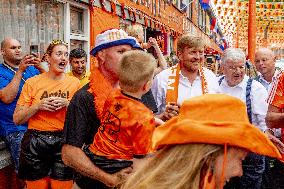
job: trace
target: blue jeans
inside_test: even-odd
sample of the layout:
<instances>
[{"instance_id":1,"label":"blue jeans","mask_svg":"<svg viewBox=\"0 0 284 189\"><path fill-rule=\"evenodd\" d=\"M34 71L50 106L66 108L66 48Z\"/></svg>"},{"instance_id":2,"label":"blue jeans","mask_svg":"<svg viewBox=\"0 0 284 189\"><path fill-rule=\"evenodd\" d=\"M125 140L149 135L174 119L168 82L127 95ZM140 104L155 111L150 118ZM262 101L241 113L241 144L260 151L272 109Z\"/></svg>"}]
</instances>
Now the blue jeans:
<instances>
[{"instance_id":1,"label":"blue jeans","mask_svg":"<svg viewBox=\"0 0 284 189\"><path fill-rule=\"evenodd\" d=\"M239 178L240 177L236 177L230 180L230 182L223 188L226 189L261 189L262 184L262 180L263 174L265 170L265 157L263 156L252 153L249 153L245 160L243 162L243 176Z\"/></svg>"},{"instance_id":2,"label":"blue jeans","mask_svg":"<svg viewBox=\"0 0 284 189\"><path fill-rule=\"evenodd\" d=\"M12 158L15 165L15 169L17 173L18 172L19 166L19 161L21 145L21 142L24 135L25 131L19 131L11 133L5 137L5 141L10 153Z\"/></svg>"}]
</instances>

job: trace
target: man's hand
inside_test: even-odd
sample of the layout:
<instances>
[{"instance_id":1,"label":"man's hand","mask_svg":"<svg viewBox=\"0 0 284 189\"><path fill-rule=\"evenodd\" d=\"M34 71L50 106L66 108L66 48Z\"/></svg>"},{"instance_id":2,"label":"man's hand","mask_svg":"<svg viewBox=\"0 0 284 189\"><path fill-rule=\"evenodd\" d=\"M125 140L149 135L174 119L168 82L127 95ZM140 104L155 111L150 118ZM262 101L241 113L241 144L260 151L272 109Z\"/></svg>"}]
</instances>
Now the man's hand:
<instances>
[{"instance_id":1,"label":"man's hand","mask_svg":"<svg viewBox=\"0 0 284 189\"><path fill-rule=\"evenodd\" d=\"M267 131L265 132L268 137L274 144L280 152L282 154L284 154L284 144L280 141L282 140L280 140L271 133L272 132Z\"/></svg>"},{"instance_id":2,"label":"man's hand","mask_svg":"<svg viewBox=\"0 0 284 189\"><path fill-rule=\"evenodd\" d=\"M154 117L155 121L155 126L157 127L164 124L165 122L159 118L158 117Z\"/></svg>"},{"instance_id":3,"label":"man's hand","mask_svg":"<svg viewBox=\"0 0 284 189\"><path fill-rule=\"evenodd\" d=\"M17 69L21 72L24 72L28 66L32 66L35 65L36 61L37 63L37 58L34 58L36 57L32 55L28 55L24 57L21 61L19 65L19 69Z\"/></svg>"},{"instance_id":4,"label":"man's hand","mask_svg":"<svg viewBox=\"0 0 284 189\"><path fill-rule=\"evenodd\" d=\"M131 167L127 167L129 168L126 168L116 173L110 175L110 178L107 179L106 178L104 183L109 187L116 187L122 184L129 176L132 172L133 168Z\"/></svg>"},{"instance_id":5,"label":"man's hand","mask_svg":"<svg viewBox=\"0 0 284 189\"><path fill-rule=\"evenodd\" d=\"M178 104L171 102L173 103L168 103L170 104L166 105L165 113L164 111L162 118L160 118L164 121L166 121L172 118L173 117L178 115L179 113L180 106Z\"/></svg>"},{"instance_id":6,"label":"man's hand","mask_svg":"<svg viewBox=\"0 0 284 189\"><path fill-rule=\"evenodd\" d=\"M157 42L155 38L150 37L148 40L148 46L150 46L151 48L151 46L155 48L159 47Z\"/></svg>"}]
</instances>

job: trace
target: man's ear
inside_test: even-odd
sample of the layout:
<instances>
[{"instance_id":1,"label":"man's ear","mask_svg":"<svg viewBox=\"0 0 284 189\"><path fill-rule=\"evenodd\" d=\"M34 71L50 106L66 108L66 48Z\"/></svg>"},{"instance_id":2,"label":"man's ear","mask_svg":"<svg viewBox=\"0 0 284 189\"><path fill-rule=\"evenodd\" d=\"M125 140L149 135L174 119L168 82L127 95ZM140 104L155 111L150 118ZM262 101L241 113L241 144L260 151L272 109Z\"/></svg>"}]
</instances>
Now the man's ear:
<instances>
[{"instance_id":1,"label":"man's ear","mask_svg":"<svg viewBox=\"0 0 284 189\"><path fill-rule=\"evenodd\" d=\"M6 52L2 49L1 48L0 55L2 55L2 57L5 53Z\"/></svg>"},{"instance_id":2,"label":"man's ear","mask_svg":"<svg viewBox=\"0 0 284 189\"><path fill-rule=\"evenodd\" d=\"M98 51L96 56L99 61L100 62L104 62L105 60L105 53L104 48L103 50L100 50L99 53Z\"/></svg>"},{"instance_id":3,"label":"man's ear","mask_svg":"<svg viewBox=\"0 0 284 189\"><path fill-rule=\"evenodd\" d=\"M150 89L152 84L153 83L149 80L144 84L142 89L144 90L142 91L146 91Z\"/></svg>"}]
</instances>

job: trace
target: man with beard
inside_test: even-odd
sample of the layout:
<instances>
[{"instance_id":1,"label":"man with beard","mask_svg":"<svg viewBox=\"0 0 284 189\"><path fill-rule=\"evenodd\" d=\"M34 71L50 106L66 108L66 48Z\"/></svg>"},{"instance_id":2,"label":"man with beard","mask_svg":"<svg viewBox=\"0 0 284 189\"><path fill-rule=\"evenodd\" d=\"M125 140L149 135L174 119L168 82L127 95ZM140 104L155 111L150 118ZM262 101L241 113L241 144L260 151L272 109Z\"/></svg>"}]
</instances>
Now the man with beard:
<instances>
[{"instance_id":1,"label":"man with beard","mask_svg":"<svg viewBox=\"0 0 284 189\"><path fill-rule=\"evenodd\" d=\"M15 167L17 173L19 167L19 163L20 147L22 138L27 128L27 124L16 125L13 121L13 115L16 105L18 99L24 84L27 79L39 74L39 70L34 67L39 65L40 59L32 55L28 55L23 58L22 52L22 48L20 42L15 39L11 38L5 38L1 43L1 53L3 57L4 62L0 66L0 131L0 136L3 137L12 157Z\"/></svg>"},{"instance_id":2,"label":"man with beard","mask_svg":"<svg viewBox=\"0 0 284 189\"><path fill-rule=\"evenodd\" d=\"M268 106L265 100L267 99L267 92L263 86L258 82L252 79L245 75L245 55L241 49L229 48L224 53L222 60L221 66L223 69L224 76L220 77L219 81L221 92L235 97L240 99L246 104L247 108L248 117L251 123L257 127L264 132L266 128L265 118ZM260 189L262 182L262 176L265 167L264 156L260 156L252 153L250 153L243 163L243 168L244 172L242 178L234 180L227 185L226 188L243 189Z\"/></svg>"},{"instance_id":3,"label":"man with beard","mask_svg":"<svg viewBox=\"0 0 284 189\"><path fill-rule=\"evenodd\" d=\"M86 71L87 56L86 52L83 49L79 48L75 48L77 49L73 49L70 53L69 58L70 65L72 70L68 74L71 76L77 77L80 81L81 85L82 86L86 85L89 81L90 72Z\"/></svg>"},{"instance_id":4,"label":"man with beard","mask_svg":"<svg viewBox=\"0 0 284 189\"><path fill-rule=\"evenodd\" d=\"M205 59L204 55L205 45L204 41L199 37L194 36L185 34L178 40L177 45L177 55L179 59L179 63L174 66L163 71L156 76L153 83L152 90L158 109L158 117L165 121L166 121L172 117L178 115L179 111L179 106L183 101L192 97L197 96L208 93L218 93L219 91L218 81L216 77L213 72L202 66Z\"/></svg>"}]
</instances>

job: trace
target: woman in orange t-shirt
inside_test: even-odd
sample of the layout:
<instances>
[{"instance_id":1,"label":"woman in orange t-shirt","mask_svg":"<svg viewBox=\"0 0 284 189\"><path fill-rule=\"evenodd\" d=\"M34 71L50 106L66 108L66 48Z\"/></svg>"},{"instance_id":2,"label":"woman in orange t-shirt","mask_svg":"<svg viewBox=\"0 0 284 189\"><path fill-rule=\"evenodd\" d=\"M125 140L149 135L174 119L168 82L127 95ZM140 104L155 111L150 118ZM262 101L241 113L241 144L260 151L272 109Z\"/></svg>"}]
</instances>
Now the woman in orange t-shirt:
<instances>
[{"instance_id":1,"label":"woman in orange t-shirt","mask_svg":"<svg viewBox=\"0 0 284 189\"><path fill-rule=\"evenodd\" d=\"M21 149L19 175L20 178L25 180L27 185L27 189L36 189L34 188L47 189L50 185L52 189L69 189L72 185L72 170L65 166L61 158L61 149L62 145L63 129L67 107L74 93L80 88L80 84L79 80L64 73L66 67L68 63L68 48L67 44L60 40L55 40L47 47L47 57L49 65L49 71L32 78L28 79L24 85L14 113L14 122L17 124L28 122L28 129L23 138Z\"/></svg>"}]
</instances>

